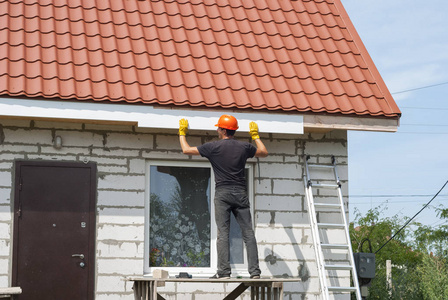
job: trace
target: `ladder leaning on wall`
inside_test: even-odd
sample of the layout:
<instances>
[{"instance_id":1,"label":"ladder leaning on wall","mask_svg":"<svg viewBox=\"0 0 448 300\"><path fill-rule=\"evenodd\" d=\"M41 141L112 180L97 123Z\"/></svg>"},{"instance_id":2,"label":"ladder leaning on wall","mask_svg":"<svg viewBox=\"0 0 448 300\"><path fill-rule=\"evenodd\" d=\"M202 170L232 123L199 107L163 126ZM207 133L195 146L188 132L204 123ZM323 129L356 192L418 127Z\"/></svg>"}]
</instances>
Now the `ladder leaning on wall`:
<instances>
[{"instance_id":1,"label":"ladder leaning on wall","mask_svg":"<svg viewBox=\"0 0 448 300\"><path fill-rule=\"evenodd\" d=\"M311 229L316 257L316 262L318 270L321 291L323 300L330 300L330 294L341 293L355 293L357 300L361 300L361 296L351 244L348 226L341 189L341 183L337 174L335 157L333 155L331 164L309 164L310 155L304 155L305 173L305 189L311 225ZM344 230L345 241L336 243L322 242L322 240L328 240L331 235L332 230ZM332 213L339 216L340 223L319 223L319 214L323 215L326 213ZM318 194L319 201L315 202L313 195L313 189L330 189L337 192L337 202L333 202L335 197L328 197L329 193ZM350 284L350 279L346 279L349 283L347 286L340 286L338 276L334 277L334 273L339 274L344 271L346 273L350 271L353 287ZM339 254L341 253L346 254L348 263L340 264L330 263L331 255ZM316 179L313 175L321 176ZM312 175L310 170L314 171Z\"/></svg>"}]
</instances>

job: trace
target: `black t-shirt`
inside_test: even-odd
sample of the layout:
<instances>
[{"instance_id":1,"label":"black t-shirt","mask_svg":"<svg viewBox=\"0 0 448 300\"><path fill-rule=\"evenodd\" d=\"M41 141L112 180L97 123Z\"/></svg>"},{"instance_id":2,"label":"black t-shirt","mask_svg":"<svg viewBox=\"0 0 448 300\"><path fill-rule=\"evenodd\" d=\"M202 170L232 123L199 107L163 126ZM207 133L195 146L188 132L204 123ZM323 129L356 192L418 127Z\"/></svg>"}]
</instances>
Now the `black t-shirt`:
<instances>
[{"instance_id":1,"label":"black t-shirt","mask_svg":"<svg viewBox=\"0 0 448 300\"><path fill-rule=\"evenodd\" d=\"M232 138L230 139L222 139L218 141L209 142L197 147L201 156L208 158L214 170L216 186L229 185L239 185L244 186L246 185L245 178L245 165L247 158L253 158L258 148L249 143L236 140Z\"/></svg>"}]
</instances>

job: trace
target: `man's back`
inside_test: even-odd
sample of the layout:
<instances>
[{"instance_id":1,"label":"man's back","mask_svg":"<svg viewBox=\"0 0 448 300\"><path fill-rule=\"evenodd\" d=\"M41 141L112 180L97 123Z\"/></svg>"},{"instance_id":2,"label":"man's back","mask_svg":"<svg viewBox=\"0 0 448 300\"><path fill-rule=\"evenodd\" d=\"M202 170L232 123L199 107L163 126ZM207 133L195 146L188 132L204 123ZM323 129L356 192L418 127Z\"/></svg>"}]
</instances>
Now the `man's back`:
<instances>
[{"instance_id":1,"label":"man's back","mask_svg":"<svg viewBox=\"0 0 448 300\"><path fill-rule=\"evenodd\" d=\"M208 158L214 169L216 186L229 185L238 185L245 186L245 174L244 170L247 159L253 157L257 151L256 147L249 143L236 140L234 138L230 138L204 144L198 147L198 150L201 156Z\"/></svg>"}]
</instances>

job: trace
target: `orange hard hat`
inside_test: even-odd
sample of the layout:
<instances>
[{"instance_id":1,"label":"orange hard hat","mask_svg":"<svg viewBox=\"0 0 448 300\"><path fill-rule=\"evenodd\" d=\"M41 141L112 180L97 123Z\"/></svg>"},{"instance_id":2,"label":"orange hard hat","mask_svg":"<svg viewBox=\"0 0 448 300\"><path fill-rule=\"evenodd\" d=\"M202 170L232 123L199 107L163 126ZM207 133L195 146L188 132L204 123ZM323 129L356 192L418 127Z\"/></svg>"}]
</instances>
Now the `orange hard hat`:
<instances>
[{"instance_id":1,"label":"orange hard hat","mask_svg":"<svg viewBox=\"0 0 448 300\"><path fill-rule=\"evenodd\" d=\"M232 130L236 130L240 127L238 127L238 122L236 118L230 115L224 114L219 118L218 123L214 126L217 126L221 128Z\"/></svg>"}]
</instances>

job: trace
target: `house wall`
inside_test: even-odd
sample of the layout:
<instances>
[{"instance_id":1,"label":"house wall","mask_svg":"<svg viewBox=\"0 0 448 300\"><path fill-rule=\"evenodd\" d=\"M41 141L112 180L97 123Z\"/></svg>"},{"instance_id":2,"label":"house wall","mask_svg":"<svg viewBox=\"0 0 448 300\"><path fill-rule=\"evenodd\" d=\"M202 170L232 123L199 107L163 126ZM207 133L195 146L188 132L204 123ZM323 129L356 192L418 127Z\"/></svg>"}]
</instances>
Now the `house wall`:
<instances>
[{"instance_id":1,"label":"house wall","mask_svg":"<svg viewBox=\"0 0 448 300\"><path fill-rule=\"evenodd\" d=\"M125 126L21 120L0 120L0 286L9 286L12 263L13 201L13 166L16 159L96 162L98 169L96 278L96 299L133 299L131 283L123 281L124 276L142 276L144 247L145 161L150 159L199 160L204 158L184 156L181 152L176 131L158 132ZM285 284L285 299L316 299L320 299L317 273L304 191L302 154L312 155L311 161L319 163L330 163L332 154L336 156L339 167L339 175L343 183L343 194L347 197L347 131L333 131L325 134L310 133L301 135L261 135L270 155L259 160L259 168L255 165L255 220L262 275L301 277L301 282ZM199 288L190 284L173 284L159 289L169 299L211 299L210 294L221 294L235 285L204 285ZM190 145L198 145L215 137L215 132L193 132L188 138ZM63 142L63 149L57 150L51 145L55 135L61 135ZM236 138L249 140L247 134L237 133Z\"/></svg>"}]
</instances>

